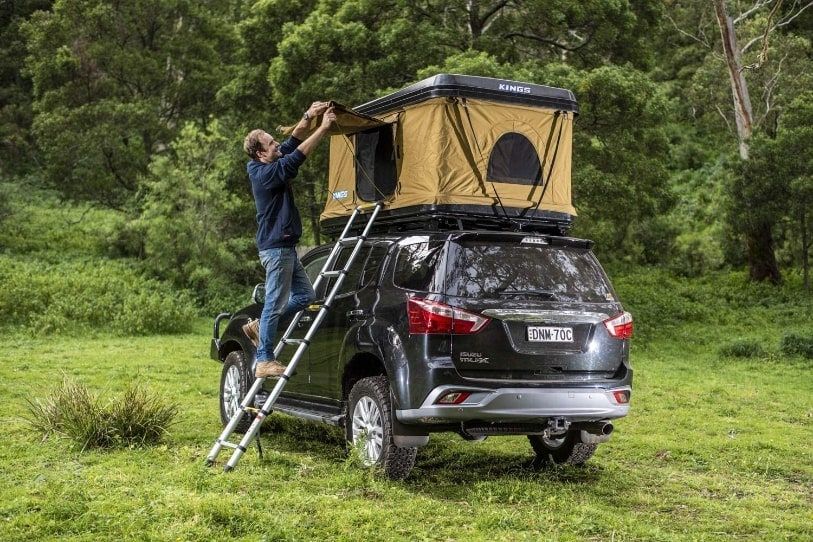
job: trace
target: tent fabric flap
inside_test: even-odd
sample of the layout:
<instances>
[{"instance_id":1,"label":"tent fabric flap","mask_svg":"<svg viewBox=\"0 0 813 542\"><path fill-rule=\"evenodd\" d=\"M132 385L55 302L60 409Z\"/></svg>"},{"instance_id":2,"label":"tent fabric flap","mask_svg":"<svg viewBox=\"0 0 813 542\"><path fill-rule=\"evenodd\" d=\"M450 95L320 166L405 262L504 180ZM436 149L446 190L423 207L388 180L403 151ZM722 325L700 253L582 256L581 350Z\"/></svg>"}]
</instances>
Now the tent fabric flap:
<instances>
[{"instance_id":1,"label":"tent fabric flap","mask_svg":"<svg viewBox=\"0 0 813 542\"><path fill-rule=\"evenodd\" d=\"M377 119L357 112L341 104L331 101L329 107L333 107L336 115L336 120L328 132L328 135L347 135L383 126L387 123ZM312 133L322 122L322 115L309 120L308 134ZM291 136L296 124L288 126L280 126L277 130L281 133L287 136Z\"/></svg>"}]
</instances>

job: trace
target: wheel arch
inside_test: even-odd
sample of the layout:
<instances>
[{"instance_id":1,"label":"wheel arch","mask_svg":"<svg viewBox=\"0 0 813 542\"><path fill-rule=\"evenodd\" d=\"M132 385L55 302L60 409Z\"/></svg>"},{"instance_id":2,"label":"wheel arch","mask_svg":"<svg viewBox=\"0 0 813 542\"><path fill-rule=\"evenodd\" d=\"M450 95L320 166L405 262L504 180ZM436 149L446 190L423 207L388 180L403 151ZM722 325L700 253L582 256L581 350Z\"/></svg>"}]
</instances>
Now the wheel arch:
<instances>
[{"instance_id":1,"label":"wheel arch","mask_svg":"<svg viewBox=\"0 0 813 542\"><path fill-rule=\"evenodd\" d=\"M226 357L232 352L237 351L243 351L244 354L248 355L243 346L237 341L232 339L225 342L221 344L219 351L219 357L221 362L225 362Z\"/></svg>"},{"instance_id":2,"label":"wheel arch","mask_svg":"<svg viewBox=\"0 0 813 542\"><path fill-rule=\"evenodd\" d=\"M376 356L368 352L361 351L356 353L346 362L342 373L341 384L342 400L346 401L349 396L351 390L355 383L364 378L382 375L390 378L383 361Z\"/></svg>"},{"instance_id":3,"label":"wheel arch","mask_svg":"<svg viewBox=\"0 0 813 542\"><path fill-rule=\"evenodd\" d=\"M346 335L342 349L342 362L341 387L342 399L346 400L353 385L358 379L370 376L384 375L389 379L395 407L402 409L401 405L408 404L410 388L408 363L403 348L403 344L394 327L381 322L374 322ZM353 379L355 374L362 374L357 378Z\"/></svg>"}]
</instances>

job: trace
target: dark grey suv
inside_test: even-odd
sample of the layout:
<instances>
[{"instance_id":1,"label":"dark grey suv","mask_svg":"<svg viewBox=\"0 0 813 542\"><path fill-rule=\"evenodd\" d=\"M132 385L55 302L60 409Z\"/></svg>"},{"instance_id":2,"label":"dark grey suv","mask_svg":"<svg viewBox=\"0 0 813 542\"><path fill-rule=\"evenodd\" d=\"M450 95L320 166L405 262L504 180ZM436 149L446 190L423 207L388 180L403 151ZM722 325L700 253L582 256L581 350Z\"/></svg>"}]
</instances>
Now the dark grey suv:
<instances>
[{"instance_id":1,"label":"dark grey suv","mask_svg":"<svg viewBox=\"0 0 813 542\"><path fill-rule=\"evenodd\" d=\"M365 464L377 464L392 478L405 477L413 466L417 448L426 444L432 432L456 432L469 441L500 435L527 435L540 462L581 464L588 459L613 430L612 420L628 414L632 376L629 360L629 339L632 334L632 319L619 302L588 241L551 235L476 231L376 234L365 242L327 316L274 409L301 418L344 426L348 440L357 444ZM220 315L215 323L212 357L224 362L220 388L221 419L226 424L250 386L255 349L240 328L250 319L259 317L262 305L255 303L232 315ZM327 245L310 251L302 261L314 282L333 245ZM304 313L294 338L303 337L316 313ZM334 268L343 267L352 248L345 248ZM332 285L327 282L316 293L323 298ZM227 317L229 321L221 338L218 324ZM294 351L290 347L280 358L286 363ZM238 429L246 430L250 420L244 419ZM281 334L290 319L279 324Z\"/></svg>"}]
</instances>

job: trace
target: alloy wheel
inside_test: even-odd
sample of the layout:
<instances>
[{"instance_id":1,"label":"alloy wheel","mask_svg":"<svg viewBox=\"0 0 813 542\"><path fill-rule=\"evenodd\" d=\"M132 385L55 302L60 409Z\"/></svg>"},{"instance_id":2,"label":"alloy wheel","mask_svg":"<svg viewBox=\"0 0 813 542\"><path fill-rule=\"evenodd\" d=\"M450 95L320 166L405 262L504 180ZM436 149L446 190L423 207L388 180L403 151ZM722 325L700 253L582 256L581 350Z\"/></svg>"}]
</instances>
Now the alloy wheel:
<instances>
[{"instance_id":1,"label":"alloy wheel","mask_svg":"<svg viewBox=\"0 0 813 542\"><path fill-rule=\"evenodd\" d=\"M223 395L222 399L226 415L230 418L236 413L239 408L241 398L240 395L240 373L239 369L236 365L232 365L228 369L223 386Z\"/></svg>"},{"instance_id":2,"label":"alloy wheel","mask_svg":"<svg viewBox=\"0 0 813 542\"><path fill-rule=\"evenodd\" d=\"M375 464L381 456L383 448L383 436L384 432L383 421L380 409L374 400L368 396L362 396L357 402L353 411L352 424L352 435L354 445L359 445L359 441L364 443L360 451L363 463L368 466Z\"/></svg>"}]
</instances>

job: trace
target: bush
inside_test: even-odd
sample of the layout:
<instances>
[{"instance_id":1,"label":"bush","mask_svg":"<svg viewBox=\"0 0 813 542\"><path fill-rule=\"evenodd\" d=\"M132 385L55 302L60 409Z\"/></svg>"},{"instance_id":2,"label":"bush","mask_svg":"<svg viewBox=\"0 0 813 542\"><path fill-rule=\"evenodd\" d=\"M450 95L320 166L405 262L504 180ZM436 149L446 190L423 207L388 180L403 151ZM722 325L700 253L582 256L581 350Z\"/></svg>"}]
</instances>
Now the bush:
<instances>
[{"instance_id":1,"label":"bush","mask_svg":"<svg viewBox=\"0 0 813 542\"><path fill-rule=\"evenodd\" d=\"M0 311L4 316L3 324L19 325L47 334L81 330L100 330L106 333L129 335L185 332L191 328L196 311L188 294L174 290L168 285L155 280L145 278L127 262L96 259L50 263L39 259L23 259L0 255Z\"/></svg>"},{"instance_id":2,"label":"bush","mask_svg":"<svg viewBox=\"0 0 813 542\"><path fill-rule=\"evenodd\" d=\"M798 321L808 318L811 302L807 296L800 296L801 282L798 276L788 275L782 286L749 282L744 271L706 273L696 278L681 277L660 269L652 268L635 268L631 270L617 266L608 265L607 269L618 294L626 310L630 311L635 319L636 337L647 337L654 333L662 333L687 324L715 326L728 325L743 326L746 321L752 325L759 320L771 320L779 316L790 321Z\"/></svg>"},{"instance_id":3,"label":"bush","mask_svg":"<svg viewBox=\"0 0 813 542\"><path fill-rule=\"evenodd\" d=\"M26 419L32 428L46 438L52 435L63 436L74 440L82 449L155 444L161 441L166 434L178 411L177 405L166 401L158 395L151 393L138 383L130 383L123 393L105 402L80 383L64 378L60 385L46 398L27 402L30 417Z\"/></svg>"},{"instance_id":4,"label":"bush","mask_svg":"<svg viewBox=\"0 0 813 542\"><path fill-rule=\"evenodd\" d=\"M783 336L780 342L780 349L783 354L790 356L799 356L808 359L813 359L813 336L806 336L790 333Z\"/></svg>"},{"instance_id":5,"label":"bush","mask_svg":"<svg viewBox=\"0 0 813 542\"><path fill-rule=\"evenodd\" d=\"M759 342L751 340L736 340L725 345L720 348L719 353L722 357L741 358L757 358L766 356L768 354Z\"/></svg>"}]
</instances>

